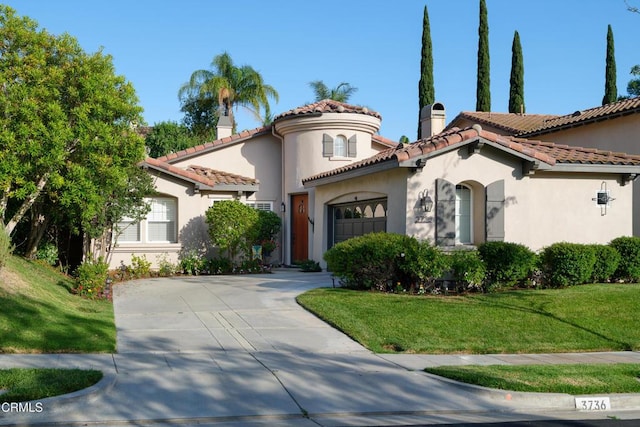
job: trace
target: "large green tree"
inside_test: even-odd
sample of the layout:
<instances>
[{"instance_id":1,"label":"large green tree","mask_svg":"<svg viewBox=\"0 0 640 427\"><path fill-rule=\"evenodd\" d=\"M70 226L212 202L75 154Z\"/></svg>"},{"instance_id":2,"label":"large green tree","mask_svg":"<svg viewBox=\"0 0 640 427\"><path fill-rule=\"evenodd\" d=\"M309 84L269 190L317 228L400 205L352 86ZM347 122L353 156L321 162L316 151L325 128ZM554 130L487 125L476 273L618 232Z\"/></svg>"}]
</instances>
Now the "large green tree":
<instances>
[{"instance_id":1,"label":"large green tree","mask_svg":"<svg viewBox=\"0 0 640 427\"><path fill-rule=\"evenodd\" d=\"M249 65L236 66L228 53L225 52L214 57L211 64L212 70L196 70L191 75L189 81L180 88L178 95L183 105L187 101L197 100L202 104L218 105L219 115L226 115L231 116L235 131L237 125L233 117L233 110L240 106L246 108L255 115L261 116L260 110L268 108L270 97L278 102L278 92L271 86L265 83L261 74Z\"/></svg>"},{"instance_id":2,"label":"large green tree","mask_svg":"<svg viewBox=\"0 0 640 427\"><path fill-rule=\"evenodd\" d=\"M480 0L479 17L479 26L478 31L479 39L478 46L477 71L476 111L483 111L487 112L491 110L490 77L489 35L486 1Z\"/></svg>"},{"instance_id":3,"label":"large green tree","mask_svg":"<svg viewBox=\"0 0 640 427\"><path fill-rule=\"evenodd\" d=\"M145 138L145 144L147 148L149 156L156 158L170 153L179 151L202 143L200 139L192 135L187 127L171 121L165 121L155 124L150 132Z\"/></svg>"},{"instance_id":4,"label":"large green tree","mask_svg":"<svg viewBox=\"0 0 640 427\"><path fill-rule=\"evenodd\" d=\"M432 104L435 100L435 93L433 71L433 59L432 44L430 30L430 25L427 7L425 4L423 15L422 45L421 50L420 79L418 84L419 102L418 137L421 140L420 112L424 106Z\"/></svg>"},{"instance_id":5,"label":"large green tree","mask_svg":"<svg viewBox=\"0 0 640 427\"><path fill-rule=\"evenodd\" d=\"M0 6L0 80L2 84L0 102L0 219L6 224L5 232L11 235L22 220L31 221L31 229L49 225L51 218L66 218L68 230L83 231L87 237L97 237L122 216L130 216L145 209L142 194L150 188L150 178L135 165L144 158L144 142L131 126L141 121L141 111L133 87L121 76L116 75L111 57L98 52L93 54L85 53L74 38L66 34L55 36L39 29L36 22L26 17L18 17L10 7Z\"/></svg>"},{"instance_id":6,"label":"large green tree","mask_svg":"<svg viewBox=\"0 0 640 427\"><path fill-rule=\"evenodd\" d=\"M602 101L602 105L608 104L617 101L616 67L615 57L614 38L611 25L608 25L607 36L606 61L605 78L605 93Z\"/></svg>"},{"instance_id":7,"label":"large green tree","mask_svg":"<svg viewBox=\"0 0 640 427\"><path fill-rule=\"evenodd\" d=\"M630 74L636 76L628 82L627 88L627 92L630 97L640 96L640 65L636 65L632 67Z\"/></svg>"},{"instance_id":8,"label":"large green tree","mask_svg":"<svg viewBox=\"0 0 640 427\"><path fill-rule=\"evenodd\" d=\"M325 99L329 99L340 102L348 102L349 99L358 89L345 82L340 83L336 87L330 88L321 80L317 80L309 83L309 85L312 89L314 93L315 101L320 101Z\"/></svg>"},{"instance_id":9,"label":"large green tree","mask_svg":"<svg viewBox=\"0 0 640 427\"><path fill-rule=\"evenodd\" d=\"M526 113L524 98L524 69L522 49L518 31L515 31L512 46L512 59L510 81L510 92L508 109L509 113Z\"/></svg>"}]
</instances>

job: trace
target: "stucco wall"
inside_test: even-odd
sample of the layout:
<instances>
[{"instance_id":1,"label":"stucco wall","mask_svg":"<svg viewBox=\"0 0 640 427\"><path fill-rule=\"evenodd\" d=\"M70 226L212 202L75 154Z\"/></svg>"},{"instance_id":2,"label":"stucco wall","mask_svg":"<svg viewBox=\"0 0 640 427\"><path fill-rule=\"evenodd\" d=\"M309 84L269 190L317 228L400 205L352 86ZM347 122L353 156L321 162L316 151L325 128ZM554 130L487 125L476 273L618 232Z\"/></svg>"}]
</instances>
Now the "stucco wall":
<instances>
[{"instance_id":1,"label":"stucco wall","mask_svg":"<svg viewBox=\"0 0 640 427\"><path fill-rule=\"evenodd\" d=\"M505 240L525 244L535 251L557 241L567 241L581 243L606 243L617 236L632 234L632 185L622 186L618 183L618 177L613 175L568 173L552 173L538 172L531 176L523 176L520 160L490 147L485 147L480 154L468 155L466 148L428 160L423 171L410 176L408 186L406 220L407 234L435 242L435 208L427 217L433 222L415 222L413 207L417 204L418 191L426 189L435 202L435 180L442 177L454 184L467 183L474 189L474 243L481 243L484 239L484 187L495 181L503 179L505 183ZM604 216L593 200L603 181L615 199Z\"/></svg>"},{"instance_id":2,"label":"stucco wall","mask_svg":"<svg viewBox=\"0 0 640 427\"><path fill-rule=\"evenodd\" d=\"M323 267L327 267L322 257L328 246L328 231L329 221L333 221L328 214L329 205L348 202L358 200L366 200L387 197L387 232L403 234L406 230L405 207L407 202L406 197L407 193L406 189L408 169L398 168L385 172L381 172L336 183L315 187L315 204L314 215L316 219L312 241L313 259L320 262Z\"/></svg>"},{"instance_id":3,"label":"stucco wall","mask_svg":"<svg viewBox=\"0 0 640 427\"><path fill-rule=\"evenodd\" d=\"M177 215L176 224L178 236L178 243L146 243L146 220L141 223L142 243L116 242L116 246L111 250L110 268L118 268L121 264L130 265L132 253L138 256L144 255L154 268L158 266L159 257L163 257L174 264L178 262L179 253L183 246L187 250L191 249L200 250L211 250L204 217L205 212L211 206L211 201L206 194L193 194L192 186L182 181L150 170L154 177L155 186L159 197L171 197L177 201Z\"/></svg>"}]
</instances>

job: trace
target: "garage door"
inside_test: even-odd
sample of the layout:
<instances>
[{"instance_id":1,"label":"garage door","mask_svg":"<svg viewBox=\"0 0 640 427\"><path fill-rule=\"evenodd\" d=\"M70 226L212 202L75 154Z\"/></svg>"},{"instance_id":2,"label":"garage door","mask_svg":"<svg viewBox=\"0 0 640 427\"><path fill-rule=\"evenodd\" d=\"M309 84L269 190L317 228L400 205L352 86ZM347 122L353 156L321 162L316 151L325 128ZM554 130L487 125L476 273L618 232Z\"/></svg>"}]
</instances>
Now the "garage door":
<instances>
[{"instance_id":1,"label":"garage door","mask_svg":"<svg viewBox=\"0 0 640 427\"><path fill-rule=\"evenodd\" d=\"M353 237L360 236L368 233L375 232L386 231L387 215L387 199L376 199L374 200L366 200L331 206L332 210L333 226L332 236L330 240L335 244Z\"/></svg>"}]
</instances>

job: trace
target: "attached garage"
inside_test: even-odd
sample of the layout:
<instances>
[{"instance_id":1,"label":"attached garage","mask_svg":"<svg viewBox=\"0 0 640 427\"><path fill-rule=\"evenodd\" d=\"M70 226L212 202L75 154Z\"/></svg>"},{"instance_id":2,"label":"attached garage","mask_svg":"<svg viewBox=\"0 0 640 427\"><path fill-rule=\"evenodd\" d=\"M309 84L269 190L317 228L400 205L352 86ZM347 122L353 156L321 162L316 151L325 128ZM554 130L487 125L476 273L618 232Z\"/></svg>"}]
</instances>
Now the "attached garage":
<instances>
[{"instance_id":1,"label":"attached garage","mask_svg":"<svg viewBox=\"0 0 640 427\"><path fill-rule=\"evenodd\" d=\"M366 200L334 205L330 206L330 217L333 221L329 228L329 241L335 244L353 237L360 236L369 233L386 231L387 225L387 198L381 199Z\"/></svg>"}]
</instances>

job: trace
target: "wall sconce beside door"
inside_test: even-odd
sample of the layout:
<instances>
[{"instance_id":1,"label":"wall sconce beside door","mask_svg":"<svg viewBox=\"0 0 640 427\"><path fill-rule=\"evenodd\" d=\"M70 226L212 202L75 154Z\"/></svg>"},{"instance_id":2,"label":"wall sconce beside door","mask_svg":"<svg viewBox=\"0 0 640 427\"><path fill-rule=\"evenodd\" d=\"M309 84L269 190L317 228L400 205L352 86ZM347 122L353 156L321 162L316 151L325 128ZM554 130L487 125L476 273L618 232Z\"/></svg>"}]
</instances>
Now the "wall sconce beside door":
<instances>
[{"instance_id":1,"label":"wall sconce beside door","mask_svg":"<svg viewBox=\"0 0 640 427\"><path fill-rule=\"evenodd\" d=\"M432 211L434 203L432 199L429 195L428 190L424 190L419 193L419 204L421 208L422 211L428 213Z\"/></svg>"}]
</instances>

